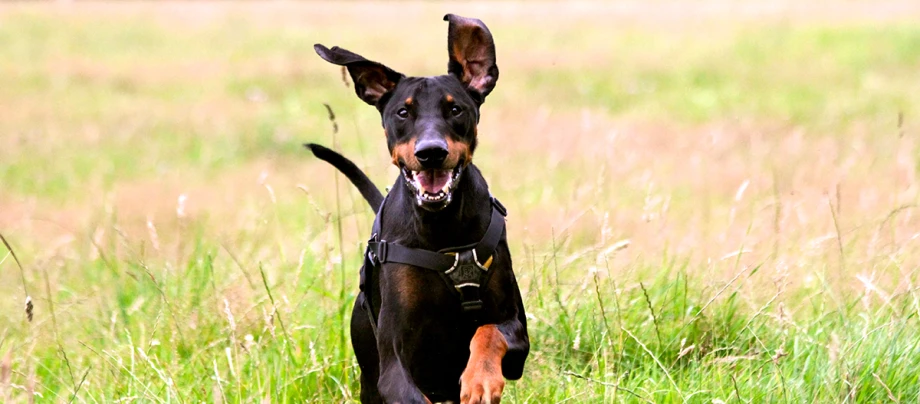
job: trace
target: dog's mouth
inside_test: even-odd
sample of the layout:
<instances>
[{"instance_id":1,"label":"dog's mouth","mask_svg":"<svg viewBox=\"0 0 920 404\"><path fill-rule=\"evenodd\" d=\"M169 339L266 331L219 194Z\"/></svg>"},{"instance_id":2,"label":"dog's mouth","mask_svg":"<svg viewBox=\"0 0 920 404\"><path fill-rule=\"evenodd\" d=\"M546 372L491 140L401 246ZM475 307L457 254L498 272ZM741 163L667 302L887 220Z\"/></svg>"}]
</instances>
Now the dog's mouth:
<instances>
[{"instance_id":1,"label":"dog's mouth","mask_svg":"<svg viewBox=\"0 0 920 404\"><path fill-rule=\"evenodd\" d=\"M459 182L462 166L458 165L451 169L428 169L420 171L411 170L404 166L402 168L402 172L405 180L410 189L415 192L416 200L418 205L429 210L438 210L448 205L451 201L453 191Z\"/></svg>"}]
</instances>

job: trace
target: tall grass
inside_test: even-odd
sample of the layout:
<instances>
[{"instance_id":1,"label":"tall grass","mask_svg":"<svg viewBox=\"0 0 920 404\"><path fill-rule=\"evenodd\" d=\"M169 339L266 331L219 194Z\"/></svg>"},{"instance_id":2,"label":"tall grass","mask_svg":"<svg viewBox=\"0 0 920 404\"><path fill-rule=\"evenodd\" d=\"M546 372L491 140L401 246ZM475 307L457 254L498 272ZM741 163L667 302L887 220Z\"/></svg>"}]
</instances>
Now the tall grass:
<instances>
[{"instance_id":1,"label":"tall grass","mask_svg":"<svg viewBox=\"0 0 920 404\"><path fill-rule=\"evenodd\" d=\"M0 362L0 402L355 402L359 376L347 333L362 249L373 214L332 168L312 159L299 146L306 140L332 144L354 159L383 187L396 176L386 157L376 112L357 101L335 71L312 55L313 42L345 46L407 73L442 73L443 36L423 34L411 50L393 33L406 26L439 33L441 8L467 6L489 24L498 41L502 81L483 108L477 163L510 211L509 240L527 311L532 348L523 379L507 385L504 402L912 402L920 400L918 299L917 142L919 31L896 15L882 7L875 19L766 16L738 23L731 9L662 27L656 4L630 11L598 5L590 12L529 3L527 20L498 5L406 4L399 14L390 5L309 3L264 6L232 4L191 6L180 12L167 5L0 5L0 61L0 123ZM332 130L324 101L337 112Z\"/></svg>"}]
</instances>

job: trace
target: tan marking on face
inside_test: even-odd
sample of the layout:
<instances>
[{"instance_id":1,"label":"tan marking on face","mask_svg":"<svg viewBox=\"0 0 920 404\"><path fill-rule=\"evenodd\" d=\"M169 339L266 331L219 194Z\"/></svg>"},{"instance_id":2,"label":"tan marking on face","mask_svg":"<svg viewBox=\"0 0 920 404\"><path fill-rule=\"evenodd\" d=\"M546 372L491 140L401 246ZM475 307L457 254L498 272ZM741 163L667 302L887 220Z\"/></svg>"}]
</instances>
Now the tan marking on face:
<instances>
[{"instance_id":1,"label":"tan marking on face","mask_svg":"<svg viewBox=\"0 0 920 404\"><path fill-rule=\"evenodd\" d=\"M415 157L414 152L415 148L416 138L413 138L406 142L396 144L392 151L392 163L399 168L400 157L409 170L419 171L421 166Z\"/></svg>"},{"instance_id":2,"label":"tan marking on face","mask_svg":"<svg viewBox=\"0 0 920 404\"><path fill-rule=\"evenodd\" d=\"M454 99L452 95L451 94L447 94L445 97L446 102L450 103L454 102Z\"/></svg>"},{"instance_id":3,"label":"tan marking on face","mask_svg":"<svg viewBox=\"0 0 920 404\"><path fill-rule=\"evenodd\" d=\"M392 151L392 163L398 167L401 160L407 169L414 171L422 171L423 167L415 156L415 150L416 138L413 138L408 141L395 145ZM453 168L459 165L465 166L471 163L472 159L469 144L456 141L447 136L446 140L448 145L448 155L444 162L443 168Z\"/></svg>"},{"instance_id":4,"label":"tan marking on face","mask_svg":"<svg viewBox=\"0 0 920 404\"><path fill-rule=\"evenodd\" d=\"M469 144L462 142L455 141L449 137L447 137L448 149L449 153L447 158L445 160L445 167L454 167L461 163L464 167L470 163L472 159L472 154L470 150Z\"/></svg>"},{"instance_id":5,"label":"tan marking on face","mask_svg":"<svg viewBox=\"0 0 920 404\"><path fill-rule=\"evenodd\" d=\"M411 106L413 102L413 98L411 96L407 98L406 97L405 103L406 105Z\"/></svg>"}]
</instances>

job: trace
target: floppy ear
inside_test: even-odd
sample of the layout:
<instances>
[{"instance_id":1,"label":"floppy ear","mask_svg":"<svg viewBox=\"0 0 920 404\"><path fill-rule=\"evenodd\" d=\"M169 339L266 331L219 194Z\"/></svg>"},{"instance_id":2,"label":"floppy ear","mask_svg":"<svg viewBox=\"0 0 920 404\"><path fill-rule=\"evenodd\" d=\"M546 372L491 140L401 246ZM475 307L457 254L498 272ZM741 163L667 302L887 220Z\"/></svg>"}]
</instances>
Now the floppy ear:
<instances>
[{"instance_id":1,"label":"floppy ear","mask_svg":"<svg viewBox=\"0 0 920 404\"><path fill-rule=\"evenodd\" d=\"M397 83L405 76L379 63L368 60L357 54L336 46L330 49L320 44L315 44L314 49L319 56L328 62L337 65L346 67L350 74L354 83L357 96L367 103L375 106L384 94L396 87Z\"/></svg>"},{"instance_id":2,"label":"floppy ear","mask_svg":"<svg viewBox=\"0 0 920 404\"><path fill-rule=\"evenodd\" d=\"M477 19L463 17L451 14L446 14L444 20L449 22L448 39L448 46L449 58L448 71L469 88L480 93L483 99L492 91L498 79L499 71L496 62L495 47L491 33L483 22Z\"/></svg>"}]
</instances>

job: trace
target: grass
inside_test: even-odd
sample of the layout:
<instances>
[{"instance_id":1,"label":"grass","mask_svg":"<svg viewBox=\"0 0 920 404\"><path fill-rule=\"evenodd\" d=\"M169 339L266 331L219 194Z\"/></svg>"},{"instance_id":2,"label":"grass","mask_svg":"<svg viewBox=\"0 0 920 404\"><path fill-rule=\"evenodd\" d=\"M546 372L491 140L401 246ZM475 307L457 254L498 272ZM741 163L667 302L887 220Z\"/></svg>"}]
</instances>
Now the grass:
<instances>
[{"instance_id":1,"label":"grass","mask_svg":"<svg viewBox=\"0 0 920 404\"><path fill-rule=\"evenodd\" d=\"M871 16L849 1L835 18L789 4L789 14L747 15L741 3L668 20L660 2L637 7L529 5L525 14L514 5L401 3L291 4L7 4L0 10L0 170L0 230L22 263L21 270L5 246L0 250L0 402L356 402L358 373L346 332L362 248L372 215L350 186L300 148L304 140L332 144L359 162L382 188L397 175L386 159L377 115L343 86L338 71L312 54L313 42L344 46L410 74L441 74L444 36L418 35L407 48L401 26L438 34L446 29L438 16L448 11L482 17L496 36L502 79L483 109L477 163L510 211L509 238L529 317L532 349L523 380L507 384L504 402L912 402L920 399L919 295L917 116L920 106L920 30L910 20L917 7L873 7ZM339 130L334 139L323 102L335 109Z\"/></svg>"}]
</instances>

